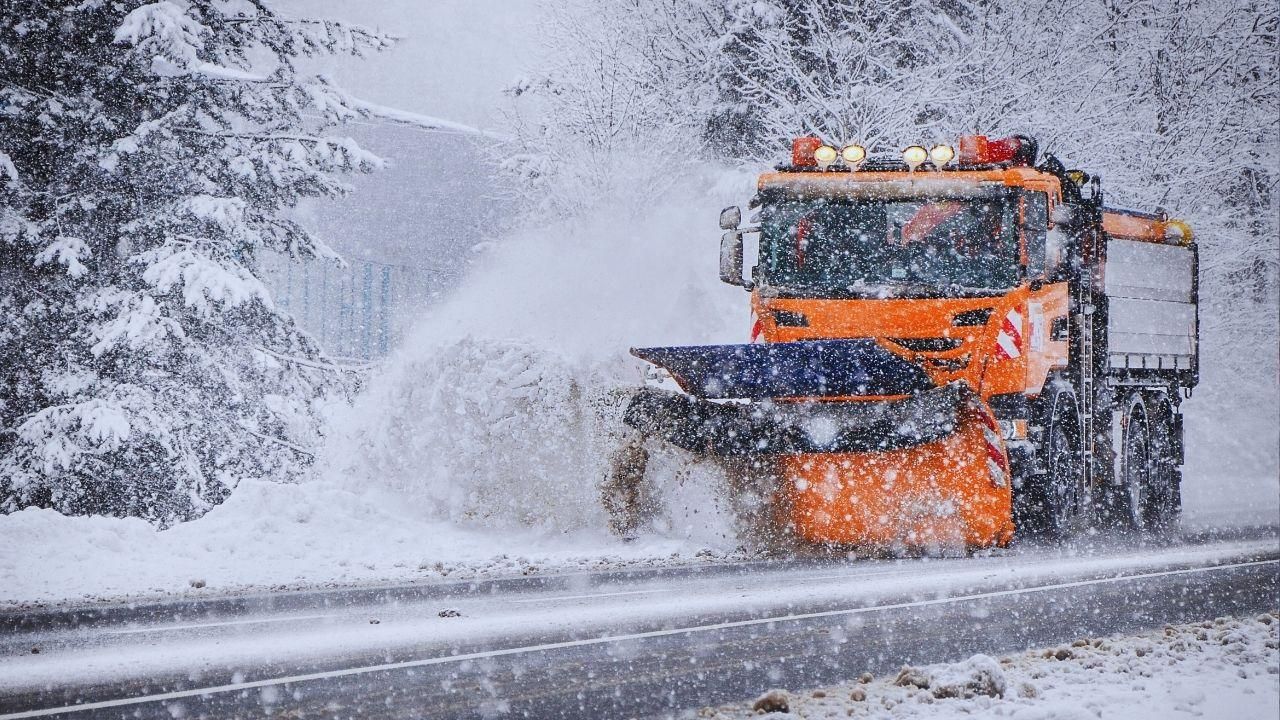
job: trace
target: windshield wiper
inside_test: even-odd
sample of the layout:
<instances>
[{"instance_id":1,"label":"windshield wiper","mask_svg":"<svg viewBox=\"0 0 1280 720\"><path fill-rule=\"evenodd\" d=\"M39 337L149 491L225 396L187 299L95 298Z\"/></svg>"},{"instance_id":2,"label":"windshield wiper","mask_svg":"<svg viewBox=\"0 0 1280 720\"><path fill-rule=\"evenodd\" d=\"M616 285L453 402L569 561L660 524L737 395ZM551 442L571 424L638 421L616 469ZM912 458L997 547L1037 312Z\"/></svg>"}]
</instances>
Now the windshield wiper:
<instances>
[{"instance_id":1,"label":"windshield wiper","mask_svg":"<svg viewBox=\"0 0 1280 720\"><path fill-rule=\"evenodd\" d=\"M951 296L988 295L1001 294L1008 289L977 287L955 284L936 284L917 282L909 283L893 283L857 286L846 288L847 291L861 295L900 297L911 296L915 297L926 296L935 296L944 297Z\"/></svg>"}]
</instances>

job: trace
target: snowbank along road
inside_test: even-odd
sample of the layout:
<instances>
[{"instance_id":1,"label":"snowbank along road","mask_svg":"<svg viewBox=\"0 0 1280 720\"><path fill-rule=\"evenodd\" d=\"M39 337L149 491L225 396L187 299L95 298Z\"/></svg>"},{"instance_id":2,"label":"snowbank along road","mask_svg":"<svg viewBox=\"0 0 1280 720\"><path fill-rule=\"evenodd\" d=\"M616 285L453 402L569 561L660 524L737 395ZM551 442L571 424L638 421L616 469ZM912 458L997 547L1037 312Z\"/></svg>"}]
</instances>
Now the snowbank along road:
<instances>
[{"instance_id":1,"label":"snowbank along road","mask_svg":"<svg viewBox=\"0 0 1280 720\"><path fill-rule=\"evenodd\" d=\"M784 711L805 720L954 720L958 718L1005 718L1009 720L1171 720L1201 718L1241 720L1276 720L1280 715L1280 653L1277 649L1280 613L1271 612L1244 618L1221 617L1196 623L1172 624L1141 633L1088 638L994 658L980 653L957 662L905 667L879 678L868 672L843 683L793 693L775 687L752 700L699 710L696 717L706 720L753 720L763 712Z\"/></svg>"},{"instance_id":2,"label":"snowbank along road","mask_svg":"<svg viewBox=\"0 0 1280 720\"><path fill-rule=\"evenodd\" d=\"M1160 548L1094 550L1080 553L1043 549L977 558L757 563L626 573L594 574L233 600L41 615L4 616L0 652L0 719L53 716L98 717L242 716L270 711L308 716L387 717L484 717L511 713L533 717L657 717L757 693L764 686L802 687L844 679L853 671L883 672L905 663L956 660L976 652L1007 652L1070 639L1273 609L1276 605L1280 550L1273 532L1264 537Z\"/></svg>"}]
</instances>

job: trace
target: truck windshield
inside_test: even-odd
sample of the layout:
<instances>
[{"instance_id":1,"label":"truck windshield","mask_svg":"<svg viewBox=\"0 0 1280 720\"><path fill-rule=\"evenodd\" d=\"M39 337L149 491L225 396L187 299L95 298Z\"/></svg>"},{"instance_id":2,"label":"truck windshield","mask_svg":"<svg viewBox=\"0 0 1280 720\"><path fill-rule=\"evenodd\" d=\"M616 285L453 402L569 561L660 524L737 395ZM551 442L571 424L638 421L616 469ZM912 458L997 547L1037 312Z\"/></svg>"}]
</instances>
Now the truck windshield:
<instances>
[{"instance_id":1,"label":"truck windshield","mask_svg":"<svg viewBox=\"0 0 1280 720\"><path fill-rule=\"evenodd\" d=\"M1018 280L1017 232L1013 216L1017 201L1004 197L954 199L781 199L762 208L761 266L764 283L781 294L808 297L925 296L957 296L992 294L1012 288Z\"/></svg>"}]
</instances>

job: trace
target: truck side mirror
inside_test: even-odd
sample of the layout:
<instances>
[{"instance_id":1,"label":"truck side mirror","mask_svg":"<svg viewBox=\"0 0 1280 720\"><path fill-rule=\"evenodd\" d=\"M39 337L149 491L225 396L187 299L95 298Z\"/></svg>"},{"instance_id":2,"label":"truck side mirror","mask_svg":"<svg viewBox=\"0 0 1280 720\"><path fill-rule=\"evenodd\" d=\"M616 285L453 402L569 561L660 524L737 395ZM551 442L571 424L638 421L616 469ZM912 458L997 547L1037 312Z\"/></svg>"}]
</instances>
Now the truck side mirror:
<instances>
[{"instance_id":1,"label":"truck side mirror","mask_svg":"<svg viewBox=\"0 0 1280 720\"><path fill-rule=\"evenodd\" d=\"M719 223L721 229L730 230L736 230L740 225L742 217L741 210L738 206L731 206L723 209L720 214Z\"/></svg>"},{"instance_id":2,"label":"truck side mirror","mask_svg":"<svg viewBox=\"0 0 1280 720\"><path fill-rule=\"evenodd\" d=\"M743 278L744 254L744 244L742 231L732 229L722 234L720 252L720 279L724 282L751 290L753 283Z\"/></svg>"}]
</instances>

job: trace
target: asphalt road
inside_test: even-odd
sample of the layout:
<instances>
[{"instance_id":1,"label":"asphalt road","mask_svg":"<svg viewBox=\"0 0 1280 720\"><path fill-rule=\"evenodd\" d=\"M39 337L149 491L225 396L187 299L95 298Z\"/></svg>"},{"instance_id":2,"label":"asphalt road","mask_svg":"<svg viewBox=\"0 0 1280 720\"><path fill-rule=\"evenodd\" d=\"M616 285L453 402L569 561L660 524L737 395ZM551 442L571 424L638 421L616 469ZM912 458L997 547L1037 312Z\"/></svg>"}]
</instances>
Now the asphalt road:
<instances>
[{"instance_id":1,"label":"asphalt road","mask_svg":"<svg viewBox=\"0 0 1280 720\"><path fill-rule=\"evenodd\" d=\"M1001 653L1088 636L1136 631L1163 624L1275 609L1280 601L1280 549L1273 531L1252 538L1212 539L1169 547L1029 550L978 558L853 561L837 558L336 591L255 596L0 616L0 718L93 717L609 718L690 716L697 707L752 696L770 687L805 688L870 672L888 673L902 664L953 660L976 652Z\"/></svg>"}]
</instances>

